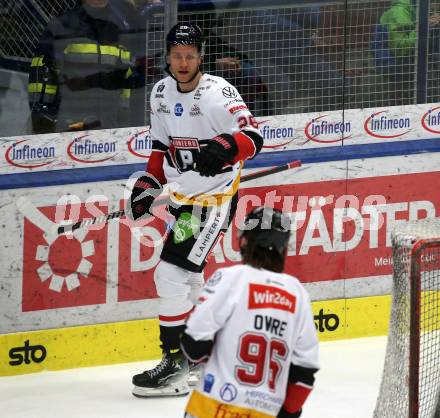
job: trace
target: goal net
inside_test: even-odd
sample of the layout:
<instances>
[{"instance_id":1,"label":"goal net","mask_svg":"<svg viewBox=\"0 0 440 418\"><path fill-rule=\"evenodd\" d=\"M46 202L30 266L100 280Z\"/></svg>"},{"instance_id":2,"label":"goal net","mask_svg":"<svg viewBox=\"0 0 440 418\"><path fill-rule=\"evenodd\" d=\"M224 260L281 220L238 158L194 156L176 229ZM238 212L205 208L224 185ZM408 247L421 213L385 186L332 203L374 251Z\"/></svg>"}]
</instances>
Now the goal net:
<instances>
[{"instance_id":1,"label":"goal net","mask_svg":"<svg viewBox=\"0 0 440 418\"><path fill-rule=\"evenodd\" d=\"M435 219L407 223L408 224L395 230L392 236L393 264L393 279L392 302L388 339L381 385L374 415L375 418L440 418L440 241L440 221Z\"/></svg>"}]
</instances>

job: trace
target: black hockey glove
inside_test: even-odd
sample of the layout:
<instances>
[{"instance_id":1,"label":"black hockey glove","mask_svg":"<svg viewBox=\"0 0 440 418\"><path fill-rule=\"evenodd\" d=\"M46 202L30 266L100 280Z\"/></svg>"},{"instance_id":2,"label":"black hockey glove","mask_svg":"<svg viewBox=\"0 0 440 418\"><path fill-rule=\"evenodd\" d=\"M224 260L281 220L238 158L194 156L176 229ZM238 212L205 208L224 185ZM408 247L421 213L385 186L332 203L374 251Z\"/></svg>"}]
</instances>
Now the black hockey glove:
<instances>
[{"instance_id":1,"label":"black hockey glove","mask_svg":"<svg viewBox=\"0 0 440 418\"><path fill-rule=\"evenodd\" d=\"M298 418L300 417L302 413L302 409L299 410L299 411L292 413L287 412L284 408L283 409L282 407L277 416L277 418Z\"/></svg>"},{"instance_id":2,"label":"black hockey glove","mask_svg":"<svg viewBox=\"0 0 440 418\"><path fill-rule=\"evenodd\" d=\"M214 176L220 173L225 163L232 163L238 152L238 147L233 136L229 134L220 134L209 141L207 145L202 148L194 166L195 170L199 172L201 176Z\"/></svg>"},{"instance_id":3,"label":"black hockey glove","mask_svg":"<svg viewBox=\"0 0 440 418\"><path fill-rule=\"evenodd\" d=\"M127 217L135 221L144 218L151 216L152 214L150 210L155 198L161 194L162 190L162 185L157 181L155 177L148 173L147 174L138 178L133 188L129 201L127 202L126 213Z\"/></svg>"}]
</instances>

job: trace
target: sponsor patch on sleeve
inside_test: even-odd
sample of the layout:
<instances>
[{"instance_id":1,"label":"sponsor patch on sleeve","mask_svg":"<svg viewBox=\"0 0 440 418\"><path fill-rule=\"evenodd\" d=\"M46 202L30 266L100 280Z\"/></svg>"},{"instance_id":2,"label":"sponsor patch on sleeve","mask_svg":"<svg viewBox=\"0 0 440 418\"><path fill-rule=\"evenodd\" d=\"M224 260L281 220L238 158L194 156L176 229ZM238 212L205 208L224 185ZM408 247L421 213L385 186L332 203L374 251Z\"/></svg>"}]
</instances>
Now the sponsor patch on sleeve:
<instances>
[{"instance_id":1,"label":"sponsor patch on sleeve","mask_svg":"<svg viewBox=\"0 0 440 418\"><path fill-rule=\"evenodd\" d=\"M243 110L248 110L247 106L244 104L240 105L238 105L230 107L228 110L231 114L233 114Z\"/></svg>"}]
</instances>

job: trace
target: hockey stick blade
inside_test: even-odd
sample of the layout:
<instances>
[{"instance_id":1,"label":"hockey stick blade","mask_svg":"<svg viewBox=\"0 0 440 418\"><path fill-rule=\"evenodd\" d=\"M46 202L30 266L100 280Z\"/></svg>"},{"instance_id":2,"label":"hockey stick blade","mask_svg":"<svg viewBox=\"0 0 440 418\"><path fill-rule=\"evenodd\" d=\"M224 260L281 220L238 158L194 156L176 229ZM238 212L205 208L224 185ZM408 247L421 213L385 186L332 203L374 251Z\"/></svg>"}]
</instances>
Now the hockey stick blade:
<instances>
[{"instance_id":1,"label":"hockey stick blade","mask_svg":"<svg viewBox=\"0 0 440 418\"><path fill-rule=\"evenodd\" d=\"M56 235L57 233L58 225L53 222L38 210L26 197L23 196L17 199L16 205L19 211L31 222L40 229L49 235Z\"/></svg>"}]
</instances>

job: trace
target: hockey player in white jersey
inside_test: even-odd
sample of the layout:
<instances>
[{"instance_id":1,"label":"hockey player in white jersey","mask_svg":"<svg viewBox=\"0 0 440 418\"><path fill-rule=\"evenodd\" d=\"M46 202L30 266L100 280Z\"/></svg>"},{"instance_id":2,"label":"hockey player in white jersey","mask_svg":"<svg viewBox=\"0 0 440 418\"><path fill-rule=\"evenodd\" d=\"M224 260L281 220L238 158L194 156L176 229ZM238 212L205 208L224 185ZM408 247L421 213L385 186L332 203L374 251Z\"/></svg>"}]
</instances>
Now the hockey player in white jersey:
<instances>
[{"instance_id":1,"label":"hockey player in white jersey","mask_svg":"<svg viewBox=\"0 0 440 418\"><path fill-rule=\"evenodd\" d=\"M192 362L206 362L202 379L191 395L186 410L186 418L216 418L233 417L260 418L296 418L301 415L302 407L313 386L315 373L318 369L318 341L308 294L297 278L282 273L290 233L289 220L280 211L259 207L248 214L239 241L243 264L218 270L208 280L195 309L189 318L181 343L184 353Z\"/></svg>"},{"instance_id":2,"label":"hockey player in white jersey","mask_svg":"<svg viewBox=\"0 0 440 418\"><path fill-rule=\"evenodd\" d=\"M172 203L168 210L175 218L175 223L166 240L154 275L159 301L159 314L160 336L163 357L158 366L133 377L133 395L141 397L184 394L189 392L186 376L188 372L188 364L180 349L180 335L184 329L186 319L191 311L203 285L203 270L209 253L220 236L228 227L235 213L241 170L244 160L255 157L262 148L263 140L257 124L237 90L224 79L201 72L204 49L204 41L201 29L197 25L186 23L173 26L166 38L167 49L166 54L168 76L154 86L151 95L151 135L153 147L147 168L147 175L141 177L134 186L130 202L133 220L140 218L149 212L154 199L160 193L163 184L167 183Z\"/></svg>"}]
</instances>

